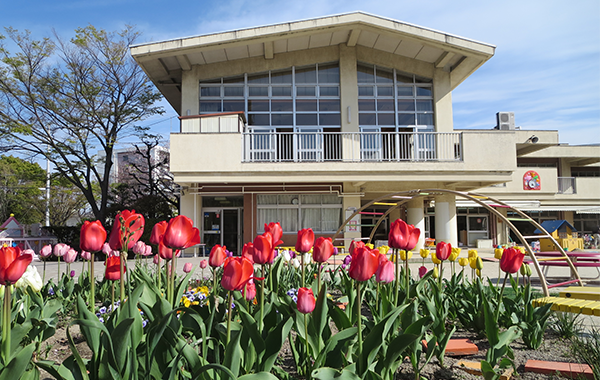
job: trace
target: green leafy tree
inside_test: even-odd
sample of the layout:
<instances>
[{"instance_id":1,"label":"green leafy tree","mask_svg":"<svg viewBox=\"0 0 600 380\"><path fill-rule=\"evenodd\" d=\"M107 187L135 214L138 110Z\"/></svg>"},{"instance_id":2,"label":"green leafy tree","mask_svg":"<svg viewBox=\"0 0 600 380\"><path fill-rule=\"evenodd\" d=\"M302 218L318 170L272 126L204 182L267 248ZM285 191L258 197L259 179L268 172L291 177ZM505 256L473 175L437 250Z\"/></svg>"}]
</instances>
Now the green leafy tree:
<instances>
[{"instance_id":1,"label":"green leafy tree","mask_svg":"<svg viewBox=\"0 0 600 380\"><path fill-rule=\"evenodd\" d=\"M44 186L45 172L38 164L28 162L20 158L11 156L0 156L0 223L7 219L12 213L21 224L28 224L42 222L44 215L41 211L44 204L43 193L40 188Z\"/></svg>"},{"instance_id":2,"label":"green leafy tree","mask_svg":"<svg viewBox=\"0 0 600 380\"><path fill-rule=\"evenodd\" d=\"M75 37L67 42L55 36L37 41L32 39L28 32L22 33L10 28L6 28L6 33L18 49L16 53L10 53L5 44L0 44L0 150L12 150L48 159L53 163L55 170L83 194L95 218L105 222L109 195L110 175L115 144L128 137L142 133L144 129L138 124L146 118L164 111L154 104L162 97L130 55L129 48L139 37L139 33L129 26L118 32L109 32L89 26L76 30Z\"/></svg>"}]
</instances>

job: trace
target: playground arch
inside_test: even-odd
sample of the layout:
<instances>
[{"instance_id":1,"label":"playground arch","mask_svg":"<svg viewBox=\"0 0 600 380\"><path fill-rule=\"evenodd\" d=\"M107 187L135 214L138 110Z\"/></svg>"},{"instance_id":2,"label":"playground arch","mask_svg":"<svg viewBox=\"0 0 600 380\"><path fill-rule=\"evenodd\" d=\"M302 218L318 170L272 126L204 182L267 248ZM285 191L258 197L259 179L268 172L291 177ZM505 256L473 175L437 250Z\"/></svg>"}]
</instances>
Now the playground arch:
<instances>
[{"instance_id":1,"label":"playground arch","mask_svg":"<svg viewBox=\"0 0 600 380\"><path fill-rule=\"evenodd\" d=\"M478 204L486 209L505 223L516 236L519 241L525 248L529 256L540 279L542 288L545 296L549 296L549 288L539 262L527 240L532 239L546 238L551 240L569 266L577 282L583 287L583 283L576 268L567 254L550 233L549 233L538 223L523 212L497 199L485 195L472 192L461 192L452 190L440 189L417 189L413 190L390 193L375 199L366 204L349 216L331 238L335 241L351 220L369 207L375 204L391 206L388 210L380 216L375 224L367 242L370 243L378 227L392 211L400 207L412 199L423 198L437 195L450 194L470 200ZM528 236L524 236L511 221L519 221L528 222L543 233L540 235ZM507 218L497 210L501 208L507 209L516 213L520 218ZM392 198L394 202L382 202Z\"/></svg>"}]
</instances>

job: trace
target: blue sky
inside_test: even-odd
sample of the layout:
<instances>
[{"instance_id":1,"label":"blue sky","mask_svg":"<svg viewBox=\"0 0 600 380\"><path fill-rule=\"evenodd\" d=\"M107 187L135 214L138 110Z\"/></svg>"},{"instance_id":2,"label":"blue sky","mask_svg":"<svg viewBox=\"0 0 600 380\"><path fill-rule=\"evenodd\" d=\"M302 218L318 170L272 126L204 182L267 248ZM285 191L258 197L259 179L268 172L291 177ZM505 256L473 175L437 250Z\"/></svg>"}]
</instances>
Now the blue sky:
<instances>
[{"instance_id":1,"label":"blue sky","mask_svg":"<svg viewBox=\"0 0 600 380\"><path fill-rule=\"evenodd\" d=\"M90 24L110 31L120 29L126 24L136 25L142 33L141 42L155 41L325 16L359 10L495 45L497 54L453 92L455 129L471 128L490 129L495 125L495 114L500 111L515 112L516 125L529 130L559 130L561 143L580 144L600 143L600 2L596 0L555 1L523 0L490 1L448 0L397 1L311 0L280 2L269 0L194 1L120 0L30 0L20 1L0 0L0 26L27 29L37 38L50 35L53 29L64 38L70 38L75 28ZM155 130L165 134L179 127L175 114L165 101L165 115L146 121Z\"/></svg>"}]
</instances>

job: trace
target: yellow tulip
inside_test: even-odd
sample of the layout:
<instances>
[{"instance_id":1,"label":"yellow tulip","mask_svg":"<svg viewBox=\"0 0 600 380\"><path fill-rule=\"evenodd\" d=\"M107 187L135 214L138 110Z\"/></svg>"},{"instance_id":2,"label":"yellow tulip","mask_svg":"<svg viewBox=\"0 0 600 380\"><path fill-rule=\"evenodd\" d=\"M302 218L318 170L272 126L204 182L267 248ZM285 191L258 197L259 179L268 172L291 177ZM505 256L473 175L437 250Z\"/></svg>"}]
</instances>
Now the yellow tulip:
<instances>
[{"instance_id":1,"label":"yellow tulip","mask_svg":"<svg viewBox=\"0 0 600 380\"><path fill-rule=\"evenodd\" d=\"M500 248L496 248L494 251L494 257L499 260L501 259L504 251L504 249Z\"/></svg>"},{"instance_id":2,"label":"yellow tulip","mask_svg":"<svg viewBox=\"0 0 600 380\"><path fill-rule=\"evenodd\" d=\"M469 264L472 269L477 269L477 257L470 257L469 260Z\"/></svg>"},{"instance_id":3,"label":"yellow tulip","mask_svg":"<svg viewBox=\"0 0 600 380\"><path fill-rule=\"evenodd\" d=\"M366 244L364 245L370 249L374 249L374 245L371 243Z\"/></svg>"},{"instance_id":4,"label":"yellow tulip","mask_svg":"<svg viewBox=\"0 0 600 380\"><path fill-rule=\"evenodd\" d=\"M400 256L401 260L405 261L409 260L412 256L413 255L412 251L405 252L407 251L404 250L400 250Z\"/></svg>"},{"instance_id":5,"label":"yellow tulip","mask_svg":"<svg viewBox=\"0 0 600 380\"><path fill-rule=\"evenodd\" d=\"M439 276L439 272L437 267L434 267L432 276L434 277L432 278L438 278Z\"/></svg>"},{"instance_id":6,"label":"yellow tulip","mask_svg":"<svg viewBox=\"0 0 600 380\"><path fill-rule=\"evenodd\" d=\"M480 278L481 278L481 272L478 268L476 271L477 276Z\"/></svg>"},{"instance_id":7,"label":"yellow tulip","mask_svg":"<svg viewBox=\"0 0 600 380\"><path fill-rule=\"evenodd\" d=\"M477 250L473 249L469 249L471 250L468 250L468 256L469 258L473 257L477 257L478 255L478 254Z\"/></svg>"},{"instance_id":8,"label":"yellow tulip","mask_svg":"<svg viewBox=\"0 0 600 380\"><path fill-rule=\"evenodd\" d=\"M431 254L431 259L433 263L437 265L441 264L441 260L437 259L436 254L436 253L432 251Z\"/></svg>"},{"instance_id":9,"label":"yellow tulip","mask_svg":"<svg viewBox=\"0 0 600 380\"><path fill-rule=\"evenodd\" d=\"M386 255L387 255L388 251L389 251L390 247L386 245L382 245L384 246L380 246L377 248L381 254Z\"/></svg>"},{"instance_id":10,"label":"yellow tulip","mask_svg":"<svg viewBox=\"0 0 600 380\"><path fill-rule=\"evenodd\" d=\"M430 253L431 252L427 249L422 248L421 250L420 248L420 256L424 259L428 257Z\"/></svg>"},{"instance_id":11,"label":"yellow tulip","mask_svg":"<svg viewBox=\"0 0 600 380\"><path fill-rule=\"evenodd\" d=\"M452 247L452 250L450 255L448 259L452 262L453 262L457 259L460 254L461 250L461 248Z\"/></svg>"},{"instance_id":12,"label":"yellow tulip","mask_svg":"<svg viewBox=\"0 0 600 380\"><path fill-rule=\"evenodd\" d=\"M461 267L464 267L469 263L469 259L465 257L462 257L458 259L458 262Z\"/></svg>"}]
</instances>

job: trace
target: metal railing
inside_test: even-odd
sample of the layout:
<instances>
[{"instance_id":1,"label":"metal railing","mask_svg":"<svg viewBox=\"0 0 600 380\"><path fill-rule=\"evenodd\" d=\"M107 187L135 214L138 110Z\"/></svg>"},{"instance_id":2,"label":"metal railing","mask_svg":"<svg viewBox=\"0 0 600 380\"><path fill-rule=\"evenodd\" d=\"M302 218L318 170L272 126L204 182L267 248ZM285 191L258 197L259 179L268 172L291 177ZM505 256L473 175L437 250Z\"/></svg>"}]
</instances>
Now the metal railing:
<instances>
[{"instance_id":1,"label":"metal railing","mask_svg":"<svg viewBox=\"0 0 600 380\"><path fill-rule=\"evenodd\" d=\"M412 133L408 132L355 132L351 133L314 131L306 132L283 132L255 130L242 133L242 162L322 162L339 161L362 162L397 162L408 161L431 162L457 162L462 161L462 133L458 132L449 133L423 132Z\"/></svg>"},{"instance_id":2,"label":"metal railing","mask_svg":"<svg viewBox=\"0 0 600 380\"><path fill-rule=\"evenodd\" d=\"M576 178L574 177L557 177L558 183L558 194L577 194L576 185Z\"/></svg>"}]
</instances>

